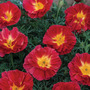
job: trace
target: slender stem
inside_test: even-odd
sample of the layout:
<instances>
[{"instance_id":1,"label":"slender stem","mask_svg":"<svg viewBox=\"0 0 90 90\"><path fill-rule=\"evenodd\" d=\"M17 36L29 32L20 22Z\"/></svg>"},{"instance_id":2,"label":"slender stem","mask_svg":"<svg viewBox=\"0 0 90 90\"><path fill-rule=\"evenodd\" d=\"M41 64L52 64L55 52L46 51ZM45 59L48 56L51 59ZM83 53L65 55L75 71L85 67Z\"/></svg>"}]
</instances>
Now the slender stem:
<instances>
[{"instance_id":1,"label":"slender stem","mask_svg":"<svg viewBox=\"0 0 90 90\"><path fill-rule=\"evenodd\" d=\"M74 1L72 5L73 6L77 3Z\"/></svg>"},{"instance_id":2,"label":"slender stem","mask_svg":"<svg viewBox=\"0 0 90 90\"><path fill-rule=\"evenodd\" d=\"M11 62L13 69L14 69L13 57L13 54L11 53L10 52Z\"/></svg>"}]
</instances>

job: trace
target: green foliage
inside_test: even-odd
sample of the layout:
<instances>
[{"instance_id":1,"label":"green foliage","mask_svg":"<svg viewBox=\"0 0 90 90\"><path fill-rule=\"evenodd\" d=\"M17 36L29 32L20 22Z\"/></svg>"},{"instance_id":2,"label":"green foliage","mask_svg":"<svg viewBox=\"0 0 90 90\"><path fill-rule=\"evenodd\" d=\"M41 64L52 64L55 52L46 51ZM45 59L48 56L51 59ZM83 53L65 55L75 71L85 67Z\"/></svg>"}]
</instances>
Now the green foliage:
<instances>
[{"instance_id":1,"label":"green foliage","mask_svg":"<svg viewBox=\"0 0 90 90\"><path fill-rule=\"evenodd\" d=\"M22 71L26 71L23 68L24 59L26 55L38 45L41 44L42 46L46 46L42 43L43 37L46 31L49 27L50 26L55 24L64 25L65 25L65 16L64 12L66 8L65 6L61 8L58 14L58 17L56 17L57 15L57 8L58 8L56 4L54 2L52 8L44 17L43 17L39 19L40 18L35 19L32 19L26 15L26 13L22 6L22 4L18 3L20 0L10 0L17 5L18 5L22 12L22 15L19 21L16 25L11 26L7 27L11 30L13 27L17 27L19 30L19 31L23 33L27 36L28 36L28 44L25 50L22 51L18 53L13 54L14 63L15 69L18 69ZM85 52L90 53L90 32L88 29L86 32L79 34L75 34L76 38L77 38L77 42L75 46L71 52L71 53L65 55L61 55L60 57L62 61L62 63L61 67L58 71L56 75L49 80L45 81L46 80L40 81L36 80L35 78L34 81L34 85L33 90L51 90L53 86L53 84L54 84L58 82L66 82L71 81L70 78L69 73L68 64L72 59L75 55L77 53L83 53ZM5 55L2 59L0 56L0 74L4 71L8 71L13 69L11 63L10 59L10 55ZM90 90L90 87L81 85L81 90Z\"/></svg>"}]
</instances>

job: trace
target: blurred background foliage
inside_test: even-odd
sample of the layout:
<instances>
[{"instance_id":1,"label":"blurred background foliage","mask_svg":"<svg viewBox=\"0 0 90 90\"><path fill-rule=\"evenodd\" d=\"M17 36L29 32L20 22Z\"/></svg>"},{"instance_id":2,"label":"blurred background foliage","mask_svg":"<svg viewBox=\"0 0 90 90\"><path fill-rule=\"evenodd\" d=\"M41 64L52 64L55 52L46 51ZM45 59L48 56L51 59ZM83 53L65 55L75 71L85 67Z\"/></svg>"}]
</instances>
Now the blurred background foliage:
<instances>
[{"instance_id":1,"label":"blurred background foliage","mask_svg":"<svg viewBox=\"0 0 90 90\"><path fill-rule=\"evenodd\" d=\"M58 17L57 15L58 5L57 7L56 3L53 3L51 10L46 13L44 17L35 19L32 19L26 15L26 13L22 6L22 2L19 0L1 0L0 3L3 2L10 1L15 4L21 9L22 15L18 23L12 26L8 26L8 30L9 28L10 30L14 27L16 27L20 30L19 31L23 33L27 36L28 36L28 44L25 50L22 51L18 53L13 54L14 63L15 69L18 69L22 71L26 71L23 68L24 59L27 54L38 45L41 44L42 46L46 46L42 43L43 37L46 31L49 27L49 26L54 25L65 25L65 15L64 11L65 11L67 7L67 3L64 3L63 7L61 7L59 12L58 13ZM88 29L87 31L81 34L75 34L76 38L77 38L77 42L75 46L71 52L71 53L64 55L60 55L61 61L62 59L62 64L60 69L58 71L56 75L49 80L45 81L46 80L40 81L39 81L35 79L34 80L34 85L33 90L51 90L53 85L54 84L58 82L66 82L71 81L70 78L69 74L69 70L67 66L68 64L72 59L75 55L77 53L84 53L86 52L90 54L90 32ZM5 55L2 59L0 56L0 74L4 71L8 71L13 69L11 63L10 59L10 55ZM90 87L88 86L79 85L81 86L81 90L90 90ZM0 76L1 78L1 74Z\"/></svg>"}]
</instances>

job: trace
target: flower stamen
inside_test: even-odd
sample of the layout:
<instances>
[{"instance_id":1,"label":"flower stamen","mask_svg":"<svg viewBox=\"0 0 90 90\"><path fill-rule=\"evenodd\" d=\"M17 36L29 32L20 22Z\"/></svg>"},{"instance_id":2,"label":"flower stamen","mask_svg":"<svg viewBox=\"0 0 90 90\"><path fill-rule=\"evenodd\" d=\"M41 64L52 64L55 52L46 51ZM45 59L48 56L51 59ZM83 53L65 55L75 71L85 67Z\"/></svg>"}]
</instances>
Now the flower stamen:
<instances>
[{"instance_id":1,"label":"flower stamen","mask_svg":"<svg viewBox=\"0 0 90 90\"><path fill-rule=\"evenodd\" d=\"M52 67L51 66L50 62L51 58L47 56L42 56L41 58L37 58L37 62L39 66L44 68L44 67L48 68Z\"/></svg>"},{"instance_id":2,"label":"flower stamen","mask_svg":"<svg viewBox=\"0 0 90 90\"><path fill-rule=\"evenodd\" d=\"M86 61L85 63L81 61L82 66L79 67L79 68L81 71L83 75L87 75L90 76L90 63L89 65Z\"/></svg>"},{"instance_id":3,"label":"flower stamen","mask_svg":"<svg viewBox=\"0 0 90 90\"><path fill-rule=\"evenodd\" d=\"M12 85L11 88L13 90L23 90L25 85L19 87L17 86L13 83L13 87Z\"/></svg>"},{"instance_id":4,"label":"flower stamen","mask_svg":"<svg viewBox=\"0 0 90 90\"><path fill-rule=\"evenodd\" d=\"M9 37L6 43L2 44L5 46L9 48L13 49L13 48L15 45L16 44L12 45L13 40L14 41L11 36L10 34Z\"/></svg>"},{"instance_id":5,"label":"flower stamen","mask_svg":"<svg viewBox=\"0 0 90 90\"><path fill-rule=\"evenodd\" d=\"M62 31L61 33L57 35L53 38L52 37L53 43L57 43L58 46L62 45L64 43L65 39L65 35L62 35Z\"/></svg>"},{"instance_id":6,"label":"flower stamen","mask_svg":"<svg viewBox=\"0 0 90 90\"><path fill-rule=\"evenodd\" d=\"M41 2L37 2L38 1L36 0L34 1L37 1L34 3L33 3L35 10L36 11L37 11L44 8L44 6Z\"/></svg>"},{"instance_id":7,"label":"flower stamen","mask_svg":"<svg viewBox=\"0 0 90 90\"><path fill-rule=\"evenodd\" d=\"M75 17L76 15L77 18L78 19L74 21L74 23L78 23L79 24L80 22L81 25L85 25L85 18L86 16L83 12L83 11L79 12L73 17Z\"/></svg>"},{"instance_id":8,"label":"flower stamen","mask_svg":"<svg viewBox=\"0 0 90 90\"><path fill-rule=\"evenodd\" d=\"M1 17L1 18L6 21L8 22L11 21L11 20L13 16L11 11L8 11L4 14L6 15Z\"/></svg>"}]
</instances>

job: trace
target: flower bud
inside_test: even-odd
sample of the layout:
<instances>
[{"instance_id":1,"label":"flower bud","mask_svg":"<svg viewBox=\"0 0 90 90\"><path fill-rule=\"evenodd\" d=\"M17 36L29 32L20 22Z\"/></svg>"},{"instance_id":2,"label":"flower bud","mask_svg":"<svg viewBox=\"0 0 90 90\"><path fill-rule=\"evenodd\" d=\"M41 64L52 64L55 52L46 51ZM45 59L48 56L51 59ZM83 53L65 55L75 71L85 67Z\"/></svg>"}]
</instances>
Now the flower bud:
<instances>
[{"instance_id":1,"label":"flower bud","mask_svg":"<svg viewBox=\"0 0 90 90\"><path fill-rule=\"evenodd\" d=\"M82 0L75 0L73 1L79 2Z\"/></svg>"}]
</instances>

